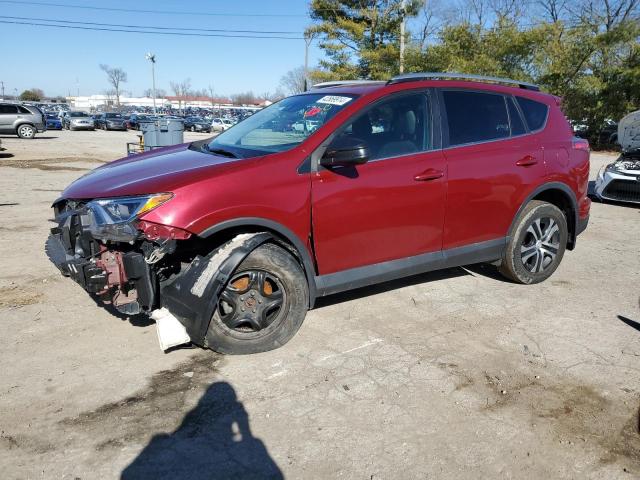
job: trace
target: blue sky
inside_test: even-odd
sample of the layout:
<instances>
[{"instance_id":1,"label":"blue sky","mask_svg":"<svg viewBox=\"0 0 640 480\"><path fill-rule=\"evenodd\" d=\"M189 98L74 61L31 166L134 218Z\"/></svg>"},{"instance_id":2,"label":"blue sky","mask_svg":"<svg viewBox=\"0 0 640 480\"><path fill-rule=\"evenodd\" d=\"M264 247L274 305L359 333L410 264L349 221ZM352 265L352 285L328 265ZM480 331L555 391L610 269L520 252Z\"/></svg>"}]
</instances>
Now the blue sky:
<instances>
[{"instance_id":1,"label":"blue sky","mask_svg":"<svg viewBox=\"0 0 640 480\"><path fill-rule=\"evenodd\" d=\"M75 95L79 85L80 95L102 93L109 88L105 74L98 68L101 63L121 67L129 74L124 89L137 96L151 86L150 64L144 57L148 50L157 55L156 86L169 91L169 82L190 78L193 89L201 89L213 84L215 94L225 95L251 90L258 94L276 90L284 73L304 63L304 40L298 40L186 37L125 33L89 31L25 25L0 24L0 45L3 45L0 63L0 78L4 83L7 96L31 87L42 88L47 95ZM37 5L27 0L11 3L0 2L0 18L7 16L132 25L149 25L167 27L272 31L296 31L302 33L310 23L307 0L161 0L112 0L108 2L91 0L41 0L42 3L145 10L185 11L201 15L187 15L107 11ZM266 14L279 16L207 16L203 13ZM315 65L323 53L311 46L309 66Z\"/></svg>"}]
</instances>

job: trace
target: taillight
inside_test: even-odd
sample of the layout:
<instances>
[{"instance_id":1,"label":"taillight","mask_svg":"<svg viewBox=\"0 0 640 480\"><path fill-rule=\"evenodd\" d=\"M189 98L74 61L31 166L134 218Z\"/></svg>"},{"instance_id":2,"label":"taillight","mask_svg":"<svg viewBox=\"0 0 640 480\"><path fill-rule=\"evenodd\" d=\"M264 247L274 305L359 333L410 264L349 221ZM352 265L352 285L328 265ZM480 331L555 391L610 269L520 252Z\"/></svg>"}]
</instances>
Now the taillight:
<instances>
[{"instance_id":1,"label":"taillight","mask_svg":"<svg viewBox=\"0 0 640 480\"><path fill-rule=\"evenodd\" d=\"M589 142L585 139L576 137L574 137L572 145L574 150L581 150L589 152L590 150Z\"/></svg>"}]
</instances>

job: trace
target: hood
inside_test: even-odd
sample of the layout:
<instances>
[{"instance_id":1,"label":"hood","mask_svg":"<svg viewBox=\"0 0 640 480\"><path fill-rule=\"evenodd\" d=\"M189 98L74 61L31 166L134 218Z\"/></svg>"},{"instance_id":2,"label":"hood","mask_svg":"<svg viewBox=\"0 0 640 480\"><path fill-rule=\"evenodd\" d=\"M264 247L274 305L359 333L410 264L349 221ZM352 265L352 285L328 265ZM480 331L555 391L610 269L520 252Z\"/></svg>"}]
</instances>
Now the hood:
<instances>
[{"instance_id":1,"label":"hood","mask_svg":"<svg viewBox=\"0 0 640 480\"><path fill-rule=\"evenodd\" d=\"M623 151L629 151L637 149L640 149L640 109L627 115L618 123L618 141L621 146Z\"/></svg>"},{"instance_id":2,"label":"hood","mask_svg":"<svg viewBox=\"0 0 640 480\"><path fill-rule=\"evenodd\" d=\"M201 179L203 175L209 175L211 170L221 165L243 160L219 156L189 149L189 144L174 145L120 159L99 167L76 180L62 192L62 198L81 199L89 199L107 197L128 196L166 192L170 192L187 182Z\"/></svg>"}]
</instances>

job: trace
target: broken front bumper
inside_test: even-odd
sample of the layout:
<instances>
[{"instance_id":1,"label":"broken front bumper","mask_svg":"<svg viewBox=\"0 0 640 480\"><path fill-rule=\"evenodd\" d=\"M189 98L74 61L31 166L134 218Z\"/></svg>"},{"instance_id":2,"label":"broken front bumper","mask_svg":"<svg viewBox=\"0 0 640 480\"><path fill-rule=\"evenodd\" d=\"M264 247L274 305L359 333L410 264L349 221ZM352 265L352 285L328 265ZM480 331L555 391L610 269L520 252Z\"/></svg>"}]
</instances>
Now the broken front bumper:
<instances>
[{"instance_id":1,"label":"broken front bumper","mask_svg":"<svg viewBox=\"0 0 640 480\"><path fill-rule=\"evenodd\" d=\"M240 234L209 254L192 254L187 264L171 257L177 247L175 239L157 238L153 243L149 240L150 232L162 232L173 227L153 225L143 221L132 224L109 225L107 229L97 227L86 208L81 208L58 216L59 225L51 230L45 249L48 256L62 274L71 278L88 292L95 295L106 304L111 304L122 313L129 314L145 313L157 320L159 340L163 348L175 345L170 337L161 333L162 324L175 331L175 320L183 326L192 342L206 347L206 336L211 319L217 307L219 296L231 275L250 252L273 238L269 233ZM162 272L175 264L183 265L172 274L168 275Z\"/></svg>"}]
</instances>

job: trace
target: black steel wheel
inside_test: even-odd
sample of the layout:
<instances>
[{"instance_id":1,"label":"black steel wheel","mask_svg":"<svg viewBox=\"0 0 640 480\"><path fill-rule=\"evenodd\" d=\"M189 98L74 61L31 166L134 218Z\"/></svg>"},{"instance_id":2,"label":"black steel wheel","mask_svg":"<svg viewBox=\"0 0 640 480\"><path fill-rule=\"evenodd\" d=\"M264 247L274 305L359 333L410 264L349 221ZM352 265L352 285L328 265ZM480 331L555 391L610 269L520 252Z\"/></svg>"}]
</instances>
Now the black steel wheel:
<instances>
[{"instance_id":1,"label":"black steel wheel","mask_svg":"<svg viewBox=\"0 0 640 480\"><path fill-rule=\"evenodd\" d=\"M232 354L247 354L271 350L283 345L292 338L300 327L306 315L309 299L307 280L301 266L293 256L282 247L272 244L265 244L250 253L239 266L221 294L206 335L206 346L221 353Z\"/></svg>"}]
</instances>

